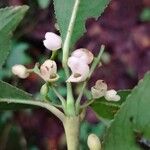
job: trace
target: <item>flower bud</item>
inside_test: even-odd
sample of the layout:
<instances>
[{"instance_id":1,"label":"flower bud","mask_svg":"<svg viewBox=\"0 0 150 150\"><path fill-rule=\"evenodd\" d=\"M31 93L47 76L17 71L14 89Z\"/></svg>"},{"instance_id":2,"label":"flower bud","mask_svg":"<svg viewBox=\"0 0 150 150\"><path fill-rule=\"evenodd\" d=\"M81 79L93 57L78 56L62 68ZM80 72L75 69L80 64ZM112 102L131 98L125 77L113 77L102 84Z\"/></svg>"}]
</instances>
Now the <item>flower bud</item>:
<instances>
[{"instance_id":1,"label":"flower bud","mask_svg":"<svg viewBox=\"0 0 150 150\"><path fill-rule=\"evenodd\" d=\"M93 60L93 54L88 50L84 48L79 48L81 49L78 49L72 52L71 56L74 57L81 58L79 59L83 61L87 64L90 64Z\"/></svg>"},{"instance_id":2,"label":"flower bud","mask_svg":"<svg viewBox=\"0 0 150 150\"><path fill-rule=\"evenodd\" d=\"M53 79L57 77L57 67L56 62L48 59L49 60L47 60L41 65L40 70L41 77L46 81L50 81L48 80Z\"/></svg>"},{"instance_id":3,"label":"flower bud","mask_svg":"<svg viewBox=\"0 0 150 150\"><path fill-rule=\"evenodd\" d=\"M87 143L90 150L101 150L101 143L99 138L94 134L90 134L88 137Z\"/></svg>"},{"instance_id":4,"label":"flower bud","mask_svg":"<svg viewBox=\"0 0 150 150\"><path fill-rule=\"evenodd\" d=\"M107 88L107 84L102 80L97 80L95 84L96 85L92 87L91 90L93 98L98 98L102 97L106 94Z\"/></svg>"},{"instance_id":5,"label":"flower bud","mask_svg":"<svg viewBox=\"0 0 150 150\"><path fill-rule=\"evenodd\" d=\"M62 42L62 41L61 37L56 34L51 32L47 32L45 35L45 40L43 42L44 46L48 49L54 51L55 51L61 48Z\"/></svg>"},{"instance_id":6,"label":"flower bud","mask_svg":"<svg viewBox=\"0 0 150 150\"><path fill-rule=\"evenodd\" d=\"M43 97L47 96L48 91L48 87L47 84L45 84L41 87L40 92L40 93Z\"/></svg>"},{"instance_id":7,"label":"flower bud","mask_svg":"<svg viewBox=\"0 0 150 150\"><path fill-rule=\"evenodd\" d=\"M68 65L70 68L72 72L71 76L68 78L67 82L81 82L86 80L89 74L89 66L81 60L79 58L71 57L68 59Z\"/></svg>"},{"instance_id":8,"label":"flower bud","mask_svg":"<svg viewBox=\"0 0 150 150\"><path fill-rule=\"evenodd\" d=\"M14 65L12 68L12 72L13 74L18 76L20 78L24 79L28 77L29 75L28 70L25 66L18 64L19 65Z\"/></svg>"},{"instance_id":9,"label":"flower bud","mask_svg":"<svg viewBox=\"0 0 150 150\"><path fill-rule=\"evenodd\" d=\"M116 91L112 89L113 90L108 90L105 95L105 99L109 101L119 101L120 100L120 96L116 94L118 93Z\"/></svg>"}]
</instances>

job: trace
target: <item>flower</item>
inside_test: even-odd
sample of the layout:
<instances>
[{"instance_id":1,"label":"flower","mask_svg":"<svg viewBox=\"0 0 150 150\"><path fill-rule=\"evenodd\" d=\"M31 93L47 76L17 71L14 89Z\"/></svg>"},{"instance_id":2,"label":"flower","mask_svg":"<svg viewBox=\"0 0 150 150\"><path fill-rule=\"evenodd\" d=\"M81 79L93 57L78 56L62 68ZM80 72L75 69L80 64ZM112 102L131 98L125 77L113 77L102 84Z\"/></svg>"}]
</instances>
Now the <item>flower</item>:
<instances>
[{"instance_id":1,"label":"flower","mask_svg":"<svg viewBox=\"0 0 150 150\"><path fill-rule=\"evenodd\" d=\"M14 65L12 68L12 72L13 74L18 76L20 78L24 79L28 77L29 75L28 70L25 66L18 64Z\"/></svg>"},{"instance_id":2,"label":"flower","mask_svg":"<svg viewBox=\"0 0 150 150\"><path fill-rule=\"evenodd\" d=\"M40 70L40 76L46 81L50 81L48 80L53 79L57 77L57 66L55 61L49 59L47 60L41 65Z\"/></svg>"},{"instance_id":3,"label":"flower","mask_svg":"<svg viewBox=\"0 0 150 150\"><path fill-rule=\"evenodd\" d=\"M108 90L105 95L105 99L108 101L119 101L120 100L120 96L116 94L118 93L113 89L112 90Z\"/></svg>"},{"instance_id":4,"label":"flower","mask_svg":"<svg viewBox=\"0 0 150 150\"><path fill-rule=\"evenodd\" d=\"M89 66L88 66L93 60L93 54L88 50L84 48L79 48L81 49L78 49L73 52L72 51L71 57L69 57L68 61L68 65L72 72L71 76L68 78L67 82L80 82L85 81L88 77L90 70L89 71Z\"/></svg>"},{"instance_id":5,"label":"flower","mask_svg":"<svg viewBox=\"0 0 150 150\"><path fill-rule=\"evenodd\" d=\"M70 68L72 72L71 76L67 79L67 82L81 82L86 80L89 74L89 67L86 63L85 64L83 60L80 60L80 58L72 57L71 56L68 60L68 65Z\"/></svg>"},{"instance_id":6,"label":"flower","mask_svg":"<svg viewBox=\"0 0 150 150\"><path fill-rule=\"evenodd\" d=\"M92 134L91 134L88 136L87 143L90 150L101 150L101 144L100 139L96 136L98 135Z\"/></svg>"},{"instance_id":7,"label":"flower","mask_svg":"<svg viewBox=\"0 0 150 150\"><path fill-rule=\"evenodd\" d=\"M92 94L93 98L96 98L94 99L99 98L105 96L105 95L107 91L107 84L102 80L97 80L95 84L91 89Z\"/></svg>"},{"instance_id":8,"label":"flower","mask_svg":"<svg viewBox=\"0 0 150 150\"><path fill-rule=\"evenodd\" d=\"M47 32L45 35L45 40L43 42L44 46L48 49L54 51L55 51L61 48L62 42L62 41L61 37L56 34L51 32Z\"/></svg>"},{"instance_id":9,"label":"flower","mask_svg":"<svg viewBox=\"0 0 150 150\"><path fill-rule=\"evenodd\" d=\"M79 48L81 49L78 49L72 52L71 57L81 58L79 59L82 60L86 63L89 64L93 61L93 57L94 58L92 53L88 50L84 48Z\"/></svg>"}]
</instances>

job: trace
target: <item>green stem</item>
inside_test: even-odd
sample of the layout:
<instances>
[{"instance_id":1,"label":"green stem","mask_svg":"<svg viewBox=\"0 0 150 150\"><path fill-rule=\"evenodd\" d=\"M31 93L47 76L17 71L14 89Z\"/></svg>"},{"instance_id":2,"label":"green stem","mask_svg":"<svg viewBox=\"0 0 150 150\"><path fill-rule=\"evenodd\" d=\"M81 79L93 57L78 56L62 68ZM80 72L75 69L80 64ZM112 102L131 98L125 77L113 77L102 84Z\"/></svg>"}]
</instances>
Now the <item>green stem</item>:
<instances>
[{"instance_id":1,"label":"green stem","mask_svg":"<svg viewBox=\"0 0 150 150\"><path fill-rule=\"evenodd\" d=\"M65 117L65 116L60 110L55 107L51 105L49 104L51 103L45 102L34 100L19 99L15 100L17 99L0 99L0 103L7 103L8 105L11 104L21 104L26 105L26 108L28 108L32 106L39 107L46 109L52 113L56 116L63 122Z\"/></svg>"},{"instance_id":2,"label":"green stem","mask_svg":"<svg viewBox=\"0 0 150 150\"><path fill-rule=\"evenodd\" d=\"M79 150L79 137L80 133L79 135L80 129L80 118L79 116L75 116L73 117L66 117L64 123L63 123L65 131L66 136L67 146L68 150Z\"/></svg>"},{"instance_id":3,"label":"green stem","mask_svg":"<svg viewBox=\"0 0 150 150\"><path fill-rule=\"evenodd\" d=\"M64 109L65 111L66 106L66 102L63 96L58 92L54 86L51 86L54 92L61 102Z\"/></svg>"},{"instance_id":4,"label":"green stem","mask_svg":"<svg viewBox=\"0 0 150 150\"><path fill-rule=\"evenodd\" d=\"M68 28L66 37L64 42L63 49L63 56L62 61L63 67L65 71L67 78L69 77L69 70L67 64L67 62L69 54L69 50L70 46L71 38L73 31L74 26L76 17L77 15L78 8L79 6L80 0L76 0L74 5L70 21ZM69 116L73 116L75 115L75 111L74 100L72 90L71 83L67 83L67 113Z\"/></svg>"}]
</instances>

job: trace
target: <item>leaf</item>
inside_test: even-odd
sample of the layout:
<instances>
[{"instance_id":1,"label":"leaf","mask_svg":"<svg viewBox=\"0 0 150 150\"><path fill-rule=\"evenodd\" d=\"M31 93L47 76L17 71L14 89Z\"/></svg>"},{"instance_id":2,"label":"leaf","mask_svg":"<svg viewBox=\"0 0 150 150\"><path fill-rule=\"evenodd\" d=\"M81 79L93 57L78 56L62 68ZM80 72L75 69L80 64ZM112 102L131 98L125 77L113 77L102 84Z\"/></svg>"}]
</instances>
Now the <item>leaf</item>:
<instances>
[{"instance_id":1,"label":"leaf","mask_svg":"<svg viewBox=\"0 0 150 150\"><path fill-rule=\"evenodd\" d=\"M48 7L51 2L51 0L37 0L38 4L40 7L40 8L44 9Z\"/></svg>"},{"instance_id":2,"label":"leaf","mask_svg":"<svg viewBox=\"0 0 150 150\"><path fill-rule=\"evenodd\" d=\"M24 105L26 106L22 105L12 104L7 103L7 101L6 101L2 103L2 99L15 99L17 103L18 100L19 102L19 99L24 99L28 101L29 100L33 99L31 95L30 94L23 91L5 82L1 81L0 82L0 110L13 109L18 109L18 108L20 109L25 107L25 108L28 106Z\"/></svg>"},{"instance_id":3,"label":"leaf","mask_svg":"<svg viewBox=\"0 0 150 150\"><path fill-rule=\"evenodd\" d=\"M10 36L0 32L0 70L1 68L9 53L10 49L11 41L10 40Z\"/></svg>"},{"instance_id":4,"label":"leaf","mask_svg":"<svg viewBox=\"0 0 150 150\"><path fill-rule=\"evenodd\" d=\"M130 95L116 115L115 118L110 127L105 138L104 146L104 150L139 150L144 149L143 147L145 146L145 149L150 149L146 144L150 145L149 144L150 138L150 73L147 73L144 78L144 79L139 82L138 86L134 88Z\"/></svg>"},{"instance_id":5,"label":"leaf","mask_svg":"<svg viewBox=\"0 0 150 150\"><path fill-rule=\"evenodd\" d=\"M3 8L0 9L0 31L3 31L5 33L9 33L15 30L17 26L23 18L25 14L28 9L28 6L24 5L25 6L18 6L14 7L14 6Z\"/></svg>"},{"instance_id":6,"label":"leaf","mask_svg":"<svg viewBox=\"0 0 150 150\"><path fill-rule=\"evenodd\" d=\"M10 51L10 46L11 42L10 41L12 33L12 31L14 31L19 23L22 19L25 14L26 10L27 12L28 6L17 6L15 7L9 7L0 9L0 68L1 68L8 55Z\"/></svg>"},{"instance_id":7,"label":"leaf","mask_svg":"<svg viewBox=\"0 0 150 150\"><path fill-rule=\"evenodd\" d=\"M118 93L121 97L121 100L118 102L110 102L106 101L104 97L96 100L95 99L94 103L91 104L91 108L95 111L97 115L104 118L113 119L115 114L116 114L116 113L120 108L121 104L125 101L127 96L130 94L130 90L121 90L123 91L118 91Z\"/></svg>"},{"instance_id":8,"label":"leaf","mask_svg":"<svg viewBox=\"0 0 150 150\"><path fill-rule=\"evenodd\" d=\"M5 82L1 81L0 82L0 98L5 98L20 99L32 99L32 96L30 94L23 91Z\"/></svg>"},{"instance_id":9,"label":"leaf","mask_svg":"<svg viewBox=\"0 0 150 150\"><path fill-rule=\"evenodd\" d=\"M85 27L84 25L87 18L92 17L97 17L101 15L106 7L110 1L110 0L60 0L54 0L54 4L55 12L57 20L60 30L60 31L63 41L65 41L67 33L67 32L71 18L73 15L74 7L75 3L76 3L79 1L79 4L77 9L77 13L76 17L73 31L71 41L71 45L74 45L75 43L79 38L85 31Z\"/></svg>"}]
</instances>

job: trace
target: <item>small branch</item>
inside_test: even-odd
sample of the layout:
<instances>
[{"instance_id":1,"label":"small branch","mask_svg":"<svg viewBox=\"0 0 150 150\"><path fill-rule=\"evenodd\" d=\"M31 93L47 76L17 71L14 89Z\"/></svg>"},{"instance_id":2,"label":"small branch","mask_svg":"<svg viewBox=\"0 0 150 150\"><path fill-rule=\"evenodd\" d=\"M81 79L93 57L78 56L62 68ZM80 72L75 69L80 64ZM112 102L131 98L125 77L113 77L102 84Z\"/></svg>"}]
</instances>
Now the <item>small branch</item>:
<instances>
[{"instance_id":1,"label":"small branch","mask_svg":"<svg viewBox=\"0 0 150 150\"><path fill-rule=\"evenodd\" d=\"M105 47L106 46L102 45L99 52L98 56L95 58L93 62L90 70L89 77L87 78L90 78L95 69L100 61L100 60L105 49Z\"/></svg>"},{"instance_id":2,"label":"small branch","mask_svg":"<svg viewBox=\"0 0 150 150\"><path fill-rule=\"evenodd\" d=\"M86 103L85 103L79 107L82 109L87 107L95 101L94 99L92 100L91 100Z\"/></svg>"},{"instance_id":3,"label":"small branch","mask_svg":"<svg viewBox=\"0 0 150 150\"><path fill-rule=\"evenodd\" d=\"M60 110L55 107L51 105L47 102L43 102L34 100L17 99L0 99L0 103L15 104L22 104L27 105L31 106L29 105L34 106L36 106L46 109L52 113L56 116L63 122L65 117L65 116ZM26 108L28 108L27 106Z\"/></svg>"},{"instance_id":4,"label":"small branch","mask_svg":"<svg viewBox=\"0 0 150 150\"><path fill-rule=\"evenodd\" d=\"M74 26L76 17L77 16L77 12L79 7L80 0L75 0L75 2L72 13L70 21L67 32L63 47L63 60L62 60L64 68L66 68L68 56L69 55L69 51L71 38L73 31Z\"/></svg>"},{"instance_id":5,"label":"small branch","mask_svg":"<svg viewBox=\"0 0 150 150\"><path fill-rule=\"evenodd\" d=\"M80 107L79 109L79 107L82 96L83 96L84 90L87 84L87 81L84 81L82 88L78 97L76 101L76 107L77 115L79 112Z\"/></svg>"},{"instance_id":6,"label":"small branch","mask_svg":"<svg viewBox=\"0 0 150 150\"><path fill-rule=\"evenodd\" d=\"M54 92L61 102L64 109L65 109L66 106L66 102L63 96L58 92L54 86L51 86Z\"/></svg>"}]
</instances>

